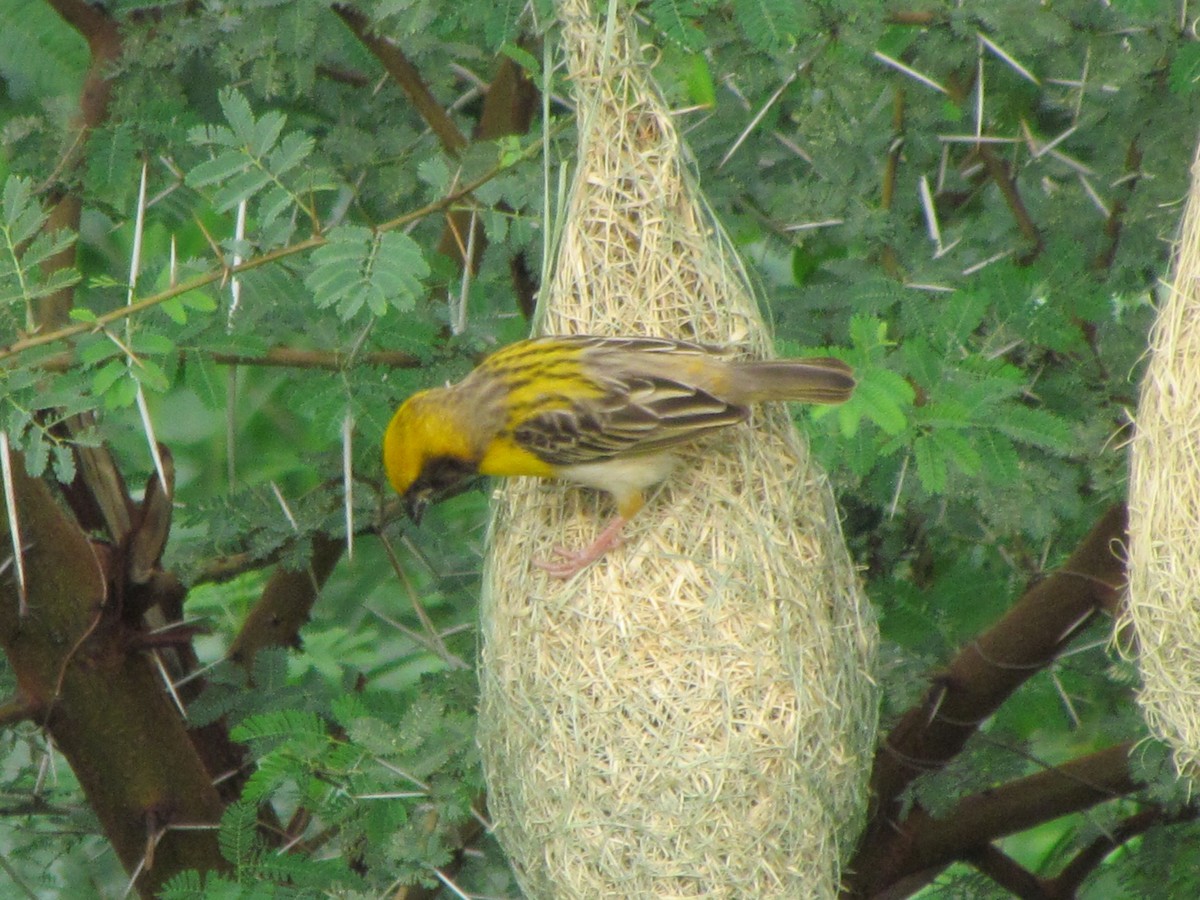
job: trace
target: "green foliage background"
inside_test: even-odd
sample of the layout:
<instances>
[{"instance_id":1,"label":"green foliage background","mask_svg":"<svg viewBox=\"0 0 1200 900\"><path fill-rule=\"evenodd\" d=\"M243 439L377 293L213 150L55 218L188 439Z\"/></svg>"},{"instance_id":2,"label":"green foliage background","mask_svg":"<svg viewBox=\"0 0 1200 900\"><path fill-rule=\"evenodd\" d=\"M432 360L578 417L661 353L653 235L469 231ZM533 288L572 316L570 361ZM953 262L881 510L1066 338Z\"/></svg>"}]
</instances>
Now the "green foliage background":
<instances>
[{"instance_id":1,"label":"green foliage background","mask_svg":"<svg viewBox=\"0 0 1200 900\"><path fill-rule=\"evenodd\" d=\"M188 714L198 724L224 716L257 759L257 772L221 827L222 849L235 868L223 881L180 875L165 896L378 896L413 879L434 884L482 787L473 739L475 610L487 496L471 492L433 511L420 531L389 517L377 446L391 409L412 390L462 375L479 353L528 333L514 300L508 260L519 252L537 273L551 215L543 191L573 159L573 126L547 1L480 6L434 0L358 2L374 30L395 40L467 134L500 54L522 61L552 97L530 136L478 143L449 156L377 62L323 2L254 0L208 5L109 2L125 42L107 122L82 136L72 118L89 57L81 38L42 1L12 0L0 7L0 345L32 332L38 299L74 283L73 341L37 346L0 362L0 423L34 475L73 476L71 447L37 411L98 411L98 426L83 438L112 446L133 485L154 470L137 398L177 462L176 520L166 562L192 586L186 611L211 629L198 643L212 684ZM1198 47L1176 4L1149 0L876 4L766 0L650 0L637 11L708 198L754 269L784 354L834 351L855 365L861 384L853 401L827 414L796 413L838 490L847 538L880 614L887 644L885 725L923 692L929 674L1067 554L1108 505L1124 496L1124 439L1154 302L1184 197L1197 130ZM1126 665L1115 661L1100 625L1089 643L1030 682L985 728L972 752L915 790L930 805L1143 733ZM3 878L38 896L118 895L124 882L68 772L32 725L0 730ZM343 452L353 461L352 521L362 533L325 588L299 650L261 655L248 691L245 672L221 660L275 561L303 568L315 533L345 535ZM1085 896L1159 896L1165 872L1200 872L1192 826L1157 830L1098 870ZM442 215L405 216L484 178L473 194L490 246L470 280L436 251ZM1014 837L1005 849L1035 871L1051 871L1124 810L1110 809ZM287 818L303 807L326 840L310 856L278 855L254 831L254 805L267 800ZM455 878L464 891L513 896L516 890L497 850L485 843ZM282 347L340 352L338 370L225 364ZM173 294L125 318L141 167L146 166L148 203L135 299ZM79 235L42 231L46 196L62 187L84 198ZM992 896L977 875L952 868L932 890L939 896ZM74 239L79 267L46 277L39 265ZM252 561L235 581L215 579L215 564L235 553ZM224 268L241 259L265 262L240 274L236 307ZM409 353L411 367L369 365L374 351ZM1012 176L1020 208L997 187L996 167ZM369 529L378 523L395 549L397 567ZM457 302L466 303L465 330L450 328ZM1197 894L1192 883L1173 885L1171 897ZM437 635L413 612L422 605Z\"/></svg>"}]
</instances>

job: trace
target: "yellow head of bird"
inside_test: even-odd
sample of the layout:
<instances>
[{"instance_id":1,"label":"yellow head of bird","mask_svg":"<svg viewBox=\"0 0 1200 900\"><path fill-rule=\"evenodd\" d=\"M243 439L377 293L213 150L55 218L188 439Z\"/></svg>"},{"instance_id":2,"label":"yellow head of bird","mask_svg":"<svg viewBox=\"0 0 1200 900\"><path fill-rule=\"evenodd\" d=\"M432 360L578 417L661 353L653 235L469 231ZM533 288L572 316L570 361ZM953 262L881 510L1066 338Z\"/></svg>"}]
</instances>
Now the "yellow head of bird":
<instances>
[{"instance_id":1,"label":"yellow head of bird","mask_svg":"<svg viewBox=\"0 0 1200 900\"><path fill-rule=\"evenodd\" d=\"M405 502L410 519L418 523L429 504L453 494L478 473L477 453L472 446L469 432L448 402L447 389L439 388L415 393L397 409L386 430L383 443L383 462L389 481Z\"/></svg>"}]
</instances>

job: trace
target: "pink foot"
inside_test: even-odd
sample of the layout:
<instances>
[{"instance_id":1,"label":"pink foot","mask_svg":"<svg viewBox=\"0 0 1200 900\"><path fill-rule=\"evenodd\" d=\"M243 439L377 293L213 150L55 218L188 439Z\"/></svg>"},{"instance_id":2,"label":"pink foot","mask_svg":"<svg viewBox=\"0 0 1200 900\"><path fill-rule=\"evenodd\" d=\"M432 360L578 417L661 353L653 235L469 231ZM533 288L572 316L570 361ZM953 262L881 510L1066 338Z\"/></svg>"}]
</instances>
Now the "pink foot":
<instances>
[{"instance_id":1,"label":"pink foot","mask_svg":"<svg viewBox=\"0 0 1200 900\"><path fill-rule=\"evenodd\" d=\"M535 560L533 564L553 577L561 579L569 579L597 560L610 550L620 546L623 540L621 534L627 520L621 517L616 517L604 529L592 544L585 548L574 551L561 547L554 548L553 552L559 561Z\"/></svg>"}]
</instances>

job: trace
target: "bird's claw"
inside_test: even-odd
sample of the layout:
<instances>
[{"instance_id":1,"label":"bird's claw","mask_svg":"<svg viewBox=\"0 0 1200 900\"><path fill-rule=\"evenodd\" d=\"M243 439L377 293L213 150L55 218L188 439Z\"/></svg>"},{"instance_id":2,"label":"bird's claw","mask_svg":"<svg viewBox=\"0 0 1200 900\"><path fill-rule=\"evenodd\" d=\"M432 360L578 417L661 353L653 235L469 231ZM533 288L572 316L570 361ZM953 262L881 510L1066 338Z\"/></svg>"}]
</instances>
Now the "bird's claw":
<instances>
[{"instance_id":1,"label":"bird's claw","mask_svg":"<svg viewBox=\"0 0 1200 900\"><path fill-rule=\"evenodd\" d=\"M534 565L543 570L553 577L566 580L574 576L611 550L622 545L625 541L620 532L624 524L624 520L618 520L608 526L593 544L581 550L571 550L560 546L553 548L552 553L559 560L534 560Z\"/></svg>"},{"instance_id":2,"label":"bird's claw","mask_svg":"<svg viewBox=\"0 0 1200 900\"><path fill-rule=\"evenodd\" d=\"M554 547L552 553L559 560L534 560L534 565L538 568L543 570L553 577L564 580L569 579L595 561L602 554L593 554L589 552L590 548L578 551L572 551L562 547Z\"/></svg>"}]
</instances>

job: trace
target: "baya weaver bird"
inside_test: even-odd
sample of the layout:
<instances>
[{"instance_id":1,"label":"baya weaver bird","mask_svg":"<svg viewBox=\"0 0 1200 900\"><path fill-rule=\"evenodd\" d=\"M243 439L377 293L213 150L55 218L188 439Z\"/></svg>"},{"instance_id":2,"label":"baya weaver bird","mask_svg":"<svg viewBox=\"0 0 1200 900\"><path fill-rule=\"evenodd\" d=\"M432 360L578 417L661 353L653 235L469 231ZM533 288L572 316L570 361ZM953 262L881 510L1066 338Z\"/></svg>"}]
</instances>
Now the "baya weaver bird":
<instances>
[{"instance_id":1,"label":"baya weaver bird","mask_svg":"<svg viewBox=\"0 0 1200 900\"><path fill-rule=\"evenodd\" d=\"M675 340L631 337L551 336L521 341L492 353L460 382L415 393L396 410L383 439L383 461L390 482L402 497L412 520L418 523L429 504L458 492L478 475L553 477L608 492L615 499L617 514L590 546L578 551L556 549L557 561L535 563L556 577L570 577L619 544L624 526L643 506L647 489L667 478L676 461L670 449L696 437L746 420L753 404L765 401L796 401L831 404L848 400L855 385L849 366L835 358L756 361L734 359L720 349Z\"/></svg>"}]
</instances>

